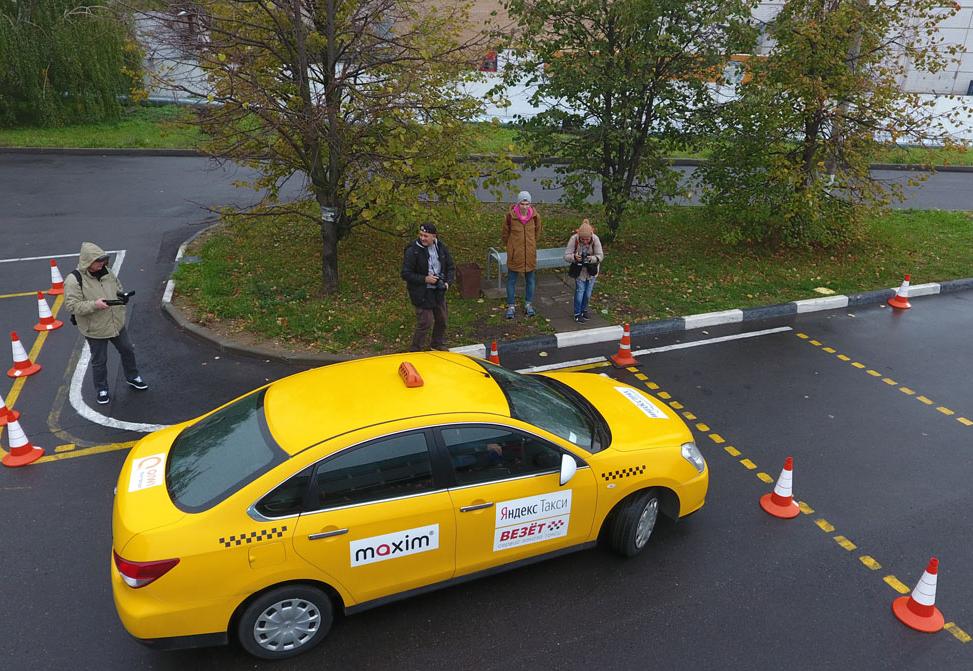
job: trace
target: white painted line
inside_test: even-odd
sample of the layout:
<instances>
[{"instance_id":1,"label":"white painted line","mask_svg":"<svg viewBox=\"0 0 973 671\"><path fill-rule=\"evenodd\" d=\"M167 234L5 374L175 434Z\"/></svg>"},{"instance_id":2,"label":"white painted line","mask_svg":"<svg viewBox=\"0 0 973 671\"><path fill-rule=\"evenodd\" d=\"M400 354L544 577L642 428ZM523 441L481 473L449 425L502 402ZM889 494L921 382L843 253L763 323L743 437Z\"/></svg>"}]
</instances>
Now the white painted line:
<instances>
[{"instance_id":1,"label":"white painted line","mask_svg":"<svg viewBox=\"0 0 973 671\"><path fill-rule=\"evenodd\" d=\"M0 263L9 263L25 261L42 260L65 258L78 257L80 253L75 253L71 254L49 255L42 256L2 259L0 259ZM124 250L110 250L105 252L108 254L113 254L124 253Z\"/></svg>"},{"instance_id":2,"label":"white painted line","mask_svg":"<svg viewBox=\"0 0 973 671\"><path fill-rule=\"evenodd\" d=\"M741 339L746 339L760 336L792 331L792 327L778 327L764 330L712 338L642 350L632 352L632 356L638 356L700 346ZM598 363L606 361L606 357L601 356L585 359L575 360L540 366L535 366L517 370L518 373L528 373L549 371Z\"/></svg>"},{"instance_id":3,"label":"white painted line","mask_svg":"<svg viewBox=\"0 0 973 671\"><path fill-rule=\"evenodd\" d=\"M590 344L615 340L619 340L623 333L623 327L619 326L610 326L584 330L559 333L555 334L558 348Z\"/></svg>"},{"instance_id":4,"label":"white painted line","mask_svg":"<svg viewBox=\"0 0 973 671\"><path fill-rule=\"evenodd\" d=\"M797 308L797 314L847 307L849 298L843 294L834 296L812 299L793 301Z\"/></svg>"},{"instance_id":5,"label":"white painted line","mask_svg":"<svg viewBox=\"0 0 973 671\"><path fill-rule=\"evenodd\" d=\"M175 288L175 284L174 280L170 279L167 282L162 299L162 303L171 303L171 299Z\"/></svg>"},{"instance_id":6,"label":"white painted line","mask_svg":"<svg viewBox=\"0 0 973 671\"><path fill-rule=\"evenodd\" d=\"M927 284L911 285L908 289L908 296L909 298L927 295L939 294L941 290L941 285L938 283L925 283ZM892 290L897 291L899 287L893 287Z\"/></svg>"},{"instance_id":7,"label":"white painted line","mask_svg":"<svg viewBox=\"0 0 973 671\"><path fill-rule=\"evenodd\" d=\"M743 312L739 309L732 309L730 310L692 315L683 317L685 324L685 329L688 330L713 326L730 323L738 323L743 321Z\"/></svg>"},{"instance_id":8,"label":"white painted line","mask_svg":"<svg viewBox=\"0 0 973 671\"><path fill-rule=\"evenodd\" d=\"M486 358L486 347L482 343L477 345L470 345L450 348L450 351L462 354L464 354L484 359Z\"/></svg>"},{"instance_id":9,"label":"white painted line","mask_svg":"<svg viewBox=\"0 0 973 671\"><path fill-rule=\"evenodd\" d=\"M603 356L590 358L539 366L534 366L514 371L520 373L525 373L540 372L556 370L563 368L579 366L603 362L608 359Z\"/></svg>"},{"instance_id":10,"label":"white painted line","mask_svg":"<svg viewBox=\"0 0 973 671\"><path fill-rule=\"evenodd\" d=\"M741 339L746 339L766 335L790 331L793 330L792 327L778 327L769 329L758 331L725 336L671 345L648 349L640 350L632 352L632 356L638 356L700 346Z\"/></svg>"},{"instance_id":11,"label":"white painted line","mask_svg":"<svg viewBox=\"0 0 973 671\"><path fill-rule=\"evenodd\" d=\"M82 396L82 388L87 369L90 362L90 348L85 340L77 365L72 375L69 393L69 400L72 406L79 415L88 421L112 428L145 433L156 431L166 427L163 425L129 422L109 417L94 410L85 403ZM110 252L116 255L112 268L117 277L125 257L125 250L119 250ZM52 258L46 256L41 258Z\"/></svg>"}]
</instances>

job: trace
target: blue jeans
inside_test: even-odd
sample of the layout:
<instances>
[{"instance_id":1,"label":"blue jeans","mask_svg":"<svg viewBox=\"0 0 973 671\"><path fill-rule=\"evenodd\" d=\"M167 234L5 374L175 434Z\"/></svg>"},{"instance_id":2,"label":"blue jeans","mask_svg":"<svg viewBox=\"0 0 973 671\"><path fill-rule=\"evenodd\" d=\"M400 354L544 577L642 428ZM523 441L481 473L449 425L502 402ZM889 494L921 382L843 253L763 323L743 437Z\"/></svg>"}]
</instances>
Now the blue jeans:
<instances>
[{"instance_id":1,"label":"blue jeans","mask_svg":"<svg viewBox=\"0 0 973 671\"><path fill-rule=\"evenodd\" d=\"M520 273L513 271L508 271L508 275L506 284L507 300L507 305L515 305L515 291L518 277ZM524 273L525 283L525 303L532 303L536 281L535 276L535 271L529 271Z\"/></svg>"},{"instance_id":2,"label":"blue jeans","mask_svg":"<svg viewBox=\"0 0 973 671\"><path fill-rule=\"evenodd\" d=\"M574 315L577 316L588 310L589 301L597 278L590 278L586 280L576 279L576 284L574 302Z\"/></svg>"}]
</instances>

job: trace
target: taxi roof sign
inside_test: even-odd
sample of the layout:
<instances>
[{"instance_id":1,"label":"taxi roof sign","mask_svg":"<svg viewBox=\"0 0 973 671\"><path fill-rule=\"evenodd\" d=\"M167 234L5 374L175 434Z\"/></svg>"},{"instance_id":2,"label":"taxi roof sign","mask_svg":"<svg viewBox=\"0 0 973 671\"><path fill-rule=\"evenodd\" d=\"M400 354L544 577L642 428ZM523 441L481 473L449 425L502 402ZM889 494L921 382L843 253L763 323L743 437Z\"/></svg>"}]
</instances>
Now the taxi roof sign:
<instances>
[{"instance_id":1,"label":"taxi roof sign","mask_svg":"<svg viewBox=\"0 0 973 671\"><path fill-rule=\"evenodd\" d=\"M422 387L424 384L423 380L416 369L411 363L405 361L400 364L398 369L399 375L403 380L407 388Z\"/></svg>"}]
</instances>

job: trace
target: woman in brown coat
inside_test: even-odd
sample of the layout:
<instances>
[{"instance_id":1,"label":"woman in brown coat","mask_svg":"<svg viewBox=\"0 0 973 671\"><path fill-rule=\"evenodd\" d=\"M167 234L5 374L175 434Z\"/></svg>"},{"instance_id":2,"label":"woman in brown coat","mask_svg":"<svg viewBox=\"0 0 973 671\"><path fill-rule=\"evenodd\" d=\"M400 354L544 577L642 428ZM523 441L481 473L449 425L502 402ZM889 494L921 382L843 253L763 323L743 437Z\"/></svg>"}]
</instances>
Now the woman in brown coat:
<instances>
[{"instance_id":1,"label":"woman in brown coat","mask_svg":"<svg viewBox=\"0 0 973 671\"><path fill-rule=\"evenodd\" d=\"M539 216L532 206L530 192L520 191L517 204L512 205L505 218L502 229L502 239L506 247L508 275L506 284L507 300L506 319L512 319L515 314L515 293L518 275L523 272L525 283L525 315L531 318L535 313L532 303L535 286L535 274L538 243L542 234L542 225Z\"/></svg>"}]
</instances>

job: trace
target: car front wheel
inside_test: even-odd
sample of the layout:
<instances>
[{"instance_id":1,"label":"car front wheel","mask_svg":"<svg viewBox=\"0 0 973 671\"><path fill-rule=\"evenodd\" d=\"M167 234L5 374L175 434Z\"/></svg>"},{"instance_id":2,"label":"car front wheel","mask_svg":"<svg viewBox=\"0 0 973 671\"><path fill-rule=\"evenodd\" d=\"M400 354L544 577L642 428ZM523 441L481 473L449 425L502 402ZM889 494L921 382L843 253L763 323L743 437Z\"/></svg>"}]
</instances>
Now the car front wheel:
<instances>
[{"instance_id":1,"label":"car front wheel","mask_svg":"<svg viewBox=\"0 0 973 671\"><path fill-rule=\"evenodd\" d=\"M651 490L634 495L619 508L613 516L609 529L608 539L612 549L623 556L630 557L634 556L641 552L648 542L657 520L659 512L659 499L657 494Z\"/></svg>"},{"instance_id":2,"label":"car front wheel","mask_svg":"<svg viewBox=\"0 0 973 671\"><path fill-rule=\"evenodd\" d=\"M237 626L237 636L243 648L252 655L264 659L281 659L294 656L313 648L326 636L333 622L333 608L330 598L321 590L305 585L288 585L271 590L256 599L243 611Z\"/></svg>"}]
</instances>

